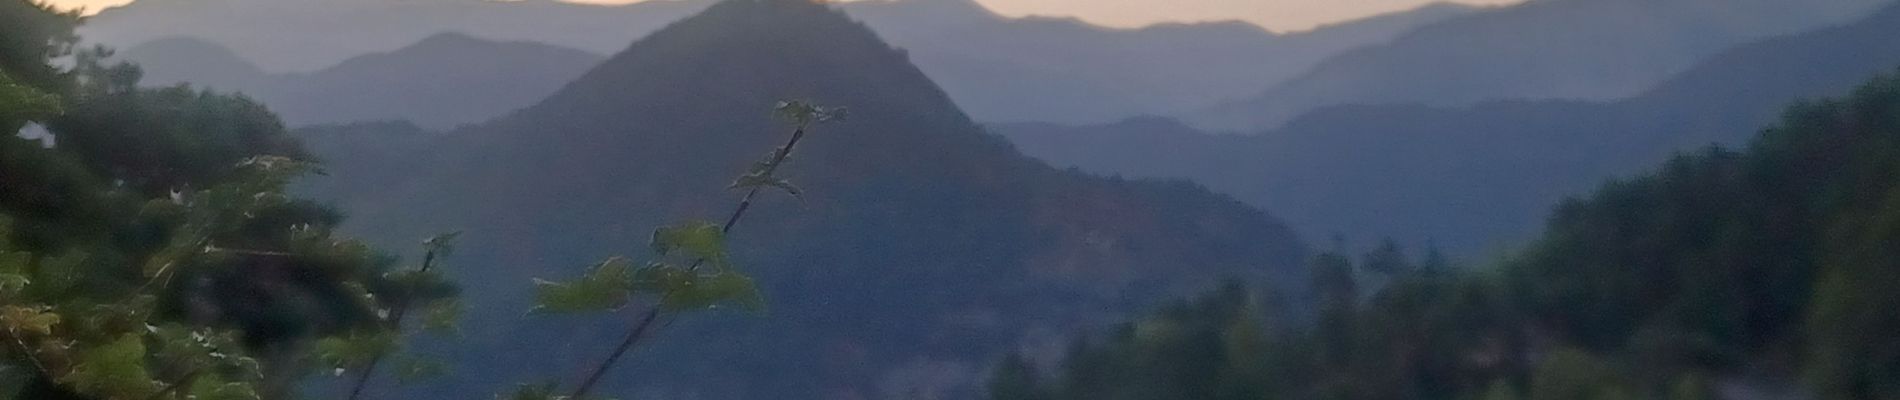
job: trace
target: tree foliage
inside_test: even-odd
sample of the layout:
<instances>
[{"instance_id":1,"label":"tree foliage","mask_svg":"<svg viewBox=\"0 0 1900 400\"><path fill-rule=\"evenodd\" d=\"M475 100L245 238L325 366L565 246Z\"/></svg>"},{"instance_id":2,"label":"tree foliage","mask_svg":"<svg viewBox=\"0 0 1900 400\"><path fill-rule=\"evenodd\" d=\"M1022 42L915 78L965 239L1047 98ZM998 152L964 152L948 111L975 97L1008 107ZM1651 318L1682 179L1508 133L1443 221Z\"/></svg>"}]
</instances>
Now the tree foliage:
<instances>
[{"instance_id":1,"label":"tree foliage","mask_svg":"<svg viewBox=\"0 0 1900 400\"><path fill-rule=\"evenodd\" d=\"M385 275L393 261L363 244L331 233L341 218L337 212L287 194L288 184L318 169L267 109L243 97L183 87L140 88L137 66L109 63L109 49L76 50L76 14L55 13L36 1L0 0L0 127L8 131L0 140L0 344L0 399L145 399L169 397L224 400L282 398L296 391L303 351L335 347L336 339L388 329L379 322L396 301L433 301L454 293L445 282L420 283ZM51 133L51 146L11 134L32 123ZM75 55L66 67L52 59Z\"/></svg>"}]
</instances>

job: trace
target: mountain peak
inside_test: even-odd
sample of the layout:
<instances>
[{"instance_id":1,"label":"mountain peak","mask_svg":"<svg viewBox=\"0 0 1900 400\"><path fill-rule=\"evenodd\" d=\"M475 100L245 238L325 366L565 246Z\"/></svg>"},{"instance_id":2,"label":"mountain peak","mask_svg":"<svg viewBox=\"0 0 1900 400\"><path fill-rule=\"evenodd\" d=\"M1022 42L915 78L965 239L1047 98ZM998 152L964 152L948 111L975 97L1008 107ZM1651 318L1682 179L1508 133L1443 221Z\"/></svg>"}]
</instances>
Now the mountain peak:
<instances>
[{"instance_id":1,"label":"mountain peak","mask_svg":"<svg viewBox=\"0 0 1900 400\"><path fill-rule=\"evenodd\" d=\"M491 39L456 31L445 31L428 36L410 45L379 55L406 54L440 54L473 55L489 53L516 51L526 51L546 53L558 52L563 57L571 57L584 51L537 42ZM488 54L489 57L495 57L499 55ZM590 53L589 57L599 57Z\"/></svg>"},{"instance_id":2,"label":"mountain peak","mask_svg":"<svg viewBox=\"0 0 1900 400\"><path fill-rule=\"evenodd\" d=\"M689 106L729 113L759 113L779 100L802 99L831 106L853 107L855 111L922 119L920 124L974 126L924 73L910 63L907 54L886 44L872 31L826 3L803 0L727 0L714 5L698 15L679 21L631 45L528 113L556 113L565 117L614 117L636 112L663 119L679 118L678 107ZM714 87L722 89L716 97L706 91ZM895 132L891 135L911 135L917 132Z\"/></svg>"},{"instance_id":3,"label":"mountain peak","mask_svg":"<svg viewBox=\"0 0 1900 400\"><path fill-rule=\"evenodd\" d=\"M460 46L481 45L494 43L494 41L484 39L460 32L442 32L425 37L425 38L408 47L449 47Z\"/></svg>"}]
</instances>

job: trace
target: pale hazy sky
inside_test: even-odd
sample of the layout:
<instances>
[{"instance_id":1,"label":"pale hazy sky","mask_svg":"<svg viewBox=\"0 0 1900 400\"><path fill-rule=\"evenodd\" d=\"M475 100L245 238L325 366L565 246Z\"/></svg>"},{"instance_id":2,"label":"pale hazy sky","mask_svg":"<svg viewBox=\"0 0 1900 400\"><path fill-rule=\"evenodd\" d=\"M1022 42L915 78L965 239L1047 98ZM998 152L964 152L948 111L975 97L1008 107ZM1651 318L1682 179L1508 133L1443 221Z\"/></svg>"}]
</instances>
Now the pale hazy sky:
<instances>
[{"instance_id":1,"label":"pale hazy sky","mask_svg":"<svg viewBox=\"0 0 1900 400\"><path fill-rule=\"evenodd\" d=\"M1071 16L1104 25L1130 27L1170 21L1182 22L1216 20L1245 20L1279 31L1307 29L1315 25L1346 20L1381 13L1406 9L1429 3L1434 0L977 0L990 8L1005 15L1018 16L1026 15ZM66 7L86 7L90 10L127 3L131 0L48 0L52 3ZM1491 5L1514 3L1522 0L1448 0L1462 3ZM582 2L611 3L629 3L643 0L571 0Z\"/></svg>"}]
</instances>

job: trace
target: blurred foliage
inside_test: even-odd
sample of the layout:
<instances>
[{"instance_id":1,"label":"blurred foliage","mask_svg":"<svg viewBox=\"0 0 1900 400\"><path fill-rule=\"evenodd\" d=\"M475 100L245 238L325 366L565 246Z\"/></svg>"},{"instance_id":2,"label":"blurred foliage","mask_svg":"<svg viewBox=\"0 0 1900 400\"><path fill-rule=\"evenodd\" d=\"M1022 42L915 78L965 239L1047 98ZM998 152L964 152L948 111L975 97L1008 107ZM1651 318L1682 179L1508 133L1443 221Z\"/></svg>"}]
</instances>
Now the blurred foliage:
<instances>
[{"instance_id":1,"label":"blurred foliage","mask_svg":"<svg viewBox=\"0 0 1900 400\"><path fill-rule=\"evenodd\" d=\"M80 20L28 0L0 0L0 127L8 131L0 137L0 399L255 399L288 397L305 371L303 352L337 347L336 340L395 330L385 320L394 303L447 301L454 288L439 279L395 279L385 274L395 261L358 242L331 234L341 217L333 210L287 195L285 187L300 176L320 172L272 113L247 98L186 87L140 88L137 66L108 63L109 49L80 49L73 30ZM45 142L12 134L30 125L43 126L50 136ZM452 311L430 319L452 320Z\"/></svg>"}]
</instances>

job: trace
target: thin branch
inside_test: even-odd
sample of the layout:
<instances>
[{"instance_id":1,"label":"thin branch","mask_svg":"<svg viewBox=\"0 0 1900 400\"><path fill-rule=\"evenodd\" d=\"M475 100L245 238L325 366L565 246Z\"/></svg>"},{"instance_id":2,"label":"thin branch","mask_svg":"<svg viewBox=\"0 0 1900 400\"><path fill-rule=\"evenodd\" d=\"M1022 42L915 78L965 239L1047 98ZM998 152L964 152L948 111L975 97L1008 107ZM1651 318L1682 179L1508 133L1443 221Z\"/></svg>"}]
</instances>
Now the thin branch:
<instances>
[{"instance_id":1,"label":"thin branch","mask_svg":"<svg viewBox=\"0 0 1900 400\"><path fill-rule=\"evenodd\" d=\"M351 390L346 398L350 400L356 400L360 398L368 383L372 379L374 372L387 355L387 351L376 353L355 378ZM396 302L385 322L392 331L401 332L403 319L414 296L416 287L407 287L404 294L396 299ZM437 257L438 248L432 247L425 254L425 258L418 272L425 273L431 270Z\"/></svg>"},{"instance_id":2,"label":"thin branch","mask_svg":"<svg viewBox=\"0 0 1900 400\"><path fill-rule=\"evenodd\" d=\"M643 313L608 357L595 367L571 395L570 399L581 400L592 391L613 366L631 349L638 345L646 336L661 313L661 304L657 304ZM800 124L793 132L787 143L776 150L761 170L756 173L763 177L770 178L787 158L806 133L810 124ZM749 189L736 208L722 226L722 233L730 233L745 214L763 187L755 186ZM697 260L688 268L688 272L696 272L706 260L702 258Z\"/></svg>"},{"instance_id":3,"label":"thin branch","mask_svg":"<svg viewBox=\"0 0 1900 400\"><path fill-rule=\"evenodd\" d=\"M569 398L578 400L583 399L618 361L644 337L660 314L660 308L658 304L644 312L618 345L600 365L596 366Z\"/></svg>"},{"instance_id":4,"label":"thin branch","mask_svg":"<svg viewBox=\"0 0 1900 400\"><path fill-rule=\"evenodd\" d=\"M208 247L206 253L224 253L248 256L267 257L293 257L297 254L286 252L255 250L237 249L233 249L213 247Z\"/></svg>"},{"instance_id":5,"label":"thin branch","mask_svg":"<svg viewBox=\"0 0 1900 400\"><path fill-rule=\"evenodd\" d=\"M24 357L43 375L49 378L55 377L52 373L25 342L20 336L18 331L10 328L8 331L13 343L18 347Z\"/></svg>"},{"instance_id":6,"label":"thin branch","mask_svg":"<svg viewBox=\"0 0 1900 400\"><path fill-rule=\"evenodd\" d=\"M363 368L358 373L354 380L353 386L346 399L354 400L359 399L378 366L388 353L380 352L371 358L370 362Z\"/></svg>"},{"instance_id":7,"label":"thin branch","mask_svg":"<svg viewBox=\"0 0 1900 400\"><path fill-rule=\"evenodd\" d=\"M772 158L759 173L762 177L770 178L787 158L793 149L804 137L808 127L801 124L793 133L787 144L777 149ZM753 200L764 187L754 185L742 199L738 207L722 226L722 233L730 233L749 208Z\"/></svg>"}]
</instances>

